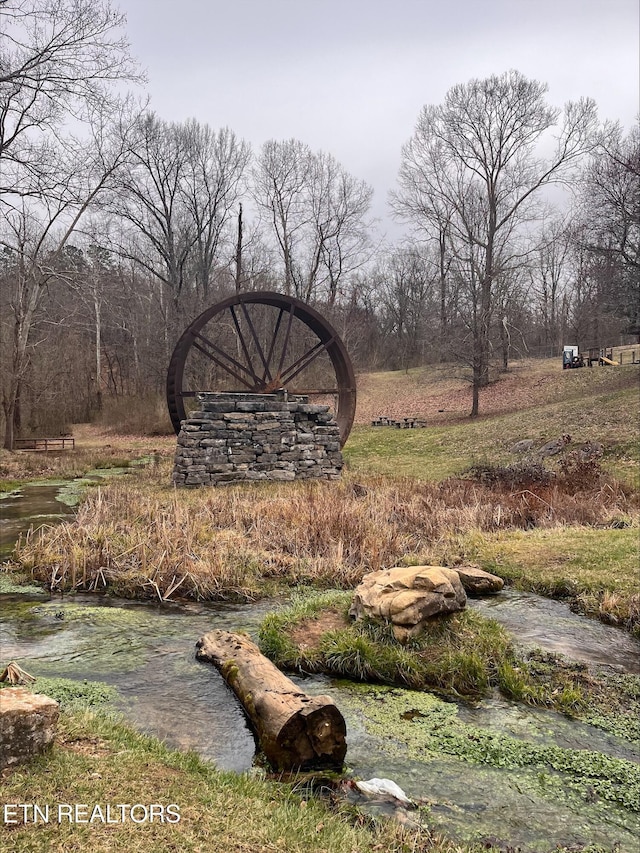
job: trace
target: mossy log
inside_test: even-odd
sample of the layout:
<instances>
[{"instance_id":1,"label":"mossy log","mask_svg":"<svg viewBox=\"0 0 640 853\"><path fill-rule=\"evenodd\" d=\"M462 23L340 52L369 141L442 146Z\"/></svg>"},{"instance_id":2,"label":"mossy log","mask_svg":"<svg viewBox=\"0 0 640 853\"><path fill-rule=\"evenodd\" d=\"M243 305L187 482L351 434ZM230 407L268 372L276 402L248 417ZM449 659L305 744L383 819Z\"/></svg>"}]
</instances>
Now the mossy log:
<instances>
[{"instance_id":1,"label":"mossy log","mask_svg":"<svg viewBox=\"0 0 640 853\"><path fill-rule=\"evenodd\" d=\"M331 698L326 696L310 696L304 693L260 652L259 648L247 637L220 630L214 630L200 638L197 644L197 659L214 664L239 699L253 727L260 747L272 767L277 770L340 769L346 753L346 725L341 713Z\"/></svg>"}]
</instances>

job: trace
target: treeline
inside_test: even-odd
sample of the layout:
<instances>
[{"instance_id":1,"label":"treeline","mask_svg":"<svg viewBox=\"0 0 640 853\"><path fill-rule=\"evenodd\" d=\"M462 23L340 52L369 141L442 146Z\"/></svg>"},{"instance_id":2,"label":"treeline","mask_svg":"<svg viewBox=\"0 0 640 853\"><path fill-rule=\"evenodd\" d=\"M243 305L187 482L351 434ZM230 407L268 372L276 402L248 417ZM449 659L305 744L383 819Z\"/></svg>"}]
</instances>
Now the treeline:
<instances>
[{"instance_id":1,"label":"treeline","mask_svg":"<svg viewBox=\"0 0 640 853\"><path fill-rule=\"evenodd\" d=\"M406 224L407 236L394 245L380 238L371 215L372 188L346 171L329 153L313 151L300 140L268 141L257 152L227 128L215 129L197 121L167 122L122 92L122 81L139 82L122 35L123 20L106 4L88 0L8 0L0 8L6 38L0 49L0 241L2 412L6 448L17 435L61 431L71 422L93 419L113 400L152 399L163 393L170 354L185 326L206 307L236 291L276 290L315 304L339 330L358 369L396 369L455 359L468 366L474 389L473 415L493 367L506 368L513 357L557 354L566 342L586 347L617 344L640 333L638 270L640 262L640 133L598 123L595 106L589 99L567 105L562 113L545 103L546 86L514 72L452 87L441 105L425 107L402 153L398 184L390 199L393 216Z\"/></svg>"}]
</instances>

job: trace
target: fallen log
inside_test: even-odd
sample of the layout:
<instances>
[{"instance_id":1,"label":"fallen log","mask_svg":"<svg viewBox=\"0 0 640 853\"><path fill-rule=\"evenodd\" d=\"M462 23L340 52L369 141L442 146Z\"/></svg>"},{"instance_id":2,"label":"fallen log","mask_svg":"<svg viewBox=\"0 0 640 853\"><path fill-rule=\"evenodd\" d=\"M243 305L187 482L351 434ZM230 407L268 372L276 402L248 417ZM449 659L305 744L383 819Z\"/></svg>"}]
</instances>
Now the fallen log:
<instances>
[{"instance_id":1,"label":"fallen log","mask_svg":"<svg viewBox=\"0 0 640 853\"><path fill-rule=\"evenodd\" d=\"M197 659L214 664L239 699L252 725L260 747L271 766L276 770L341 769L346 752L346 725L341 713L331 698L326 696L310 696L304 693L260 652L259 648L247 637L220 630L214 630L201 637L197 644Z\"/></svg>"}]
</instances>

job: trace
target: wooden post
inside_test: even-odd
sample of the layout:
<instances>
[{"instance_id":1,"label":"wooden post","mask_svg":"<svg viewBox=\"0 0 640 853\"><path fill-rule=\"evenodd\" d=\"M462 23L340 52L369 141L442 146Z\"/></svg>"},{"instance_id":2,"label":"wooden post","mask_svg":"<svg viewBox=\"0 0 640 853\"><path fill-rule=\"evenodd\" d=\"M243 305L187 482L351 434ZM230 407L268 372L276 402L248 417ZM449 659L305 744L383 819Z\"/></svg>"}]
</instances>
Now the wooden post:
<instances>
[{"instance_id":1,"label":"wooden post","mask_svg":"<svg viewBox=\"0 0 640 853\"><path fill-rule=\"evenodd\" d=\"M332 699L326 696L310 696L304 693L260 652L259 648L246 636L219 630L214 630L200 638L197 644L197 658L214 664L241 702L257 736L259 745L272 767L277 770L341 769L346 752L346 723Z\"/></svg>"}]
</instances>

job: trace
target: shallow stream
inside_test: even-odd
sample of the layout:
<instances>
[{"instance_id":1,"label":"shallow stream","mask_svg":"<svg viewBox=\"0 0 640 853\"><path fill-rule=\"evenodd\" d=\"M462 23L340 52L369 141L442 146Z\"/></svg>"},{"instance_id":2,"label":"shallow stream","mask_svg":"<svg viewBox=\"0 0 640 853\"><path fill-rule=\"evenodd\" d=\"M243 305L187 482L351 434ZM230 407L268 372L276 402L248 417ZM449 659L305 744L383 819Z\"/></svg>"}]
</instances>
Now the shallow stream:
<instances>
[{"instance_id":1,"label":"shallow stream","mask_svg":"<svg viewBox=\"0 0 640 853\"><path fill-rule=\"evenodd\" d=\"M558 847L597 844L620 853L637 853L640 825L638 814L608 799L608 795L545 763L513 768L508 755L520 744L557 748L559 755L590 762L620 758L622 770L638 766L638 745L552 712L530 708L493 697L474 705L447 703L430 695L406 690L370 687L317 677L297 679L307 692L331 694L346 718L348 730L347 768L360 778L385 777L395 780L411 797L429 802L428 826L462 840L498 843L537 853L546 853ZM243 772L253 764L254 742L239 705L214 668L195 660L195 643L202 634L215 627L255 633L264 614L276 605L272 602L232 607L190 604L161 606L83 595L68 598L14 594L0 595L0 664L14 660L35 676L99 680L117 687L119 708L135 726L181 749L192 748L221 768ZM625 633L572 613L565 605L529 594L510 591L472 606L504 623L522 642L566 654L573 659L614 665L619 671L638 672L639 643ZM24 504L19 495L1 500L5 542L34 522L51 521L71 510L55 498L61 487L35 486L23 489ZM490 763L473 760L451 748L433 748L434 739L445 731L452 744L495 736L496 756Z\"/></svg>"}]
</instances>

